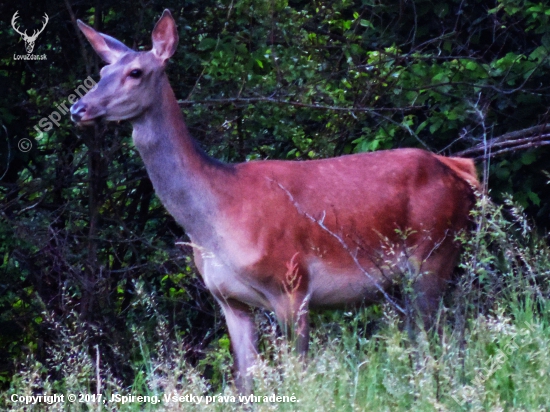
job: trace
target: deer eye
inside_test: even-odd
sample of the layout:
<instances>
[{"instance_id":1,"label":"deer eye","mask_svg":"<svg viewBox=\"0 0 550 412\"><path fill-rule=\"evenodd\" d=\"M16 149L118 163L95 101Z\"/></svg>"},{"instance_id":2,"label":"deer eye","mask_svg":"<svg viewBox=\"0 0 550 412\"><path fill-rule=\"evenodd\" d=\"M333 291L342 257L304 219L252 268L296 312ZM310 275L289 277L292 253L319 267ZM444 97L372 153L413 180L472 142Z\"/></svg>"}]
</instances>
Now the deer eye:
<instances>
[{"instance_id":1,"label":"deer eye","mask_svg":"<svg viewBox=\"0 0 550 412\"><path fill-rule=\"evenodd\" d=\"M142 70L137 69L133 69L129 74L130 77L135 78L140 78L142 74Z\"/></svg>"}]
</instances>

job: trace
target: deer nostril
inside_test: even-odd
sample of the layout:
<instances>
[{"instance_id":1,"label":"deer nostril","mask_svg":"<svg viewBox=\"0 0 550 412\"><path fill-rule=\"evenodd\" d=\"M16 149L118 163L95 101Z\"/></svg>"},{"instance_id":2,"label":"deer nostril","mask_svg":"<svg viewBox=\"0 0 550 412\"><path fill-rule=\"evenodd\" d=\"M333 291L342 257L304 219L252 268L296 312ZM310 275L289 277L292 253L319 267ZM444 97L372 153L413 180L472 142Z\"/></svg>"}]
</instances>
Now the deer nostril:
<instances>
[{"instance_id":1,"label":"deer nostril","mask_svg":"<svg viewBox=\"0 0 550 412\"><path fill-rule=\"evenodd\" d=\"M71 119L76 122L79 122L82 118L86 111L86 105L81 103L82 102L76 102L70 109L71 115Z\"/></svg>"}]
</instances>

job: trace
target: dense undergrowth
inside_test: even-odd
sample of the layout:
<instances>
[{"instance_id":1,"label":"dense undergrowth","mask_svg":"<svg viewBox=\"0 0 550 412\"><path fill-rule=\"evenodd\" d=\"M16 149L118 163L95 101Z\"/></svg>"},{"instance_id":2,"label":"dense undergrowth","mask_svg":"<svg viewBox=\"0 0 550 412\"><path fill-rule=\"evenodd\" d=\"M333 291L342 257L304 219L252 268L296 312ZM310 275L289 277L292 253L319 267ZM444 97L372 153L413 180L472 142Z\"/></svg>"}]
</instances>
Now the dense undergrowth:
<instances>
[{"instance_id":1,"label":"dense undergrowth","mask_svg":"<svg viewBox=\"0 0 550 412\"><path fill-rule=\"evenodd\" d=\"M136 377L132 385L125 385L110 372L111 365L104 364L99 348L91 347L76 314L61 320L45 312L44 317L59 338L48 350L50 357L46 363L39 363L31 352L1 398L3 410L190 410L298 410L302 411L425 410L545 410L550 408L550 366L549 283L550 261L546 240L535 234L520 209L511 203L498 207L483 197L476 212L477 227L465 243L460 276L439 310L438 325L439 333L407 329L403 318L385 304L353 311L328 312L314 315L310 352L306 367L291 351L269 316L259 312L257 318L263 333L261 344L261 357L253 371L255 385L252 397L240 398L232 384L227 337L220 339L194 368L185 361L186 341L174 339L163 314L157 311L155 298L136 285L137 294L136 305L142 305L157 321L155 337L151 340L137 322L134 328L134 346L141 355L130 367ZM12 401L15 397L65 393L65 403L28 405ZM67 394L88 394L87 402L68 403ZM130 395L151 397L144 400L123 398ZM90 397L94 394L102 394L101 403Z\"/></svg>"}]
</instances>

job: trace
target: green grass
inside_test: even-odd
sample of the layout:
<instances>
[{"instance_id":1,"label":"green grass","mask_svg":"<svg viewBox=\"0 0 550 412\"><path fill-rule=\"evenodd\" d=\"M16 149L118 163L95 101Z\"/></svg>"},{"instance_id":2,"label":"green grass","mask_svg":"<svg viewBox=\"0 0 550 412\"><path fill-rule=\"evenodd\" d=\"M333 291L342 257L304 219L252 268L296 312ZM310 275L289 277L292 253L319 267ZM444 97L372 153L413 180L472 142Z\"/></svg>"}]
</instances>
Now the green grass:
<instances>
[{"instance_id":1,"label":"green grass","mask_svg":"<svg viewBox=\"0 0 550 412\"><path fill-rule=\"evenodd\" d=\"M406 330L403 319L386 304L351 312L332 312L314 315L310 351L306 365L296 357L269 321L259 321L262 331L261 356L253 370L255 402L241 401L231 384L230 361L227 338L222 338L195 369L185 362L185 343L170 340L162 315L158 313L157 342L152 342L137 326L134 333L135 345L141 354L140 361L132 365L136 378L131 385L125 386L115 378L79 329L76 315L62 324L50 320L55 326L59 344L49 349L55 370L48 370L30 354L12 381L10 389L1 395L0 408L11 410L37 410L200 411L204 410L303 411L407 411L550 410L550 377L549 252L545 240L535 236L521 212L510 204L506 212L508 221L502 217L502 209L484 202L477 215L480 225L467 242L461 266L463 273L439 313L440 333L427 333L420 329ZM126 395L158 396L160 403L99 404L91 402L83 403L29 406L9 401L12 395L30 395L38 393L95 394L98 387L105 399L115 394ZM200 402L164 403L162 398L175 394L189 402L189 396L202 397ZM209 381L202 374L206 364L214 366L215 372ZM287 397L288 402L269 402L274 396ZM150 298L142 294L140 298L155 310Z\"/></svg>"}]
</instances>

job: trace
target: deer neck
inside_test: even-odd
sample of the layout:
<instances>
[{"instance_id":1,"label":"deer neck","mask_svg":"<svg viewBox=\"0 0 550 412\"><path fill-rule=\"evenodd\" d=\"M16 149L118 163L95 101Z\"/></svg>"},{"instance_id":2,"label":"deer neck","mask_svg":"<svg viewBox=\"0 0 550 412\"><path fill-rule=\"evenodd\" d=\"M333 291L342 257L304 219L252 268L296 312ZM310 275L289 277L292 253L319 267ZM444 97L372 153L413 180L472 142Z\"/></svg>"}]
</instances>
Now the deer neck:
<instances>
[{"instance_id":1,"label":"deer neck","mask_svg":"<svg viewBox=\"0 0 550 412\"><path fill-rule=\"evenodd\" d=\"M163 74L159 90L158 104L153 106L142 115L132 121L134 143L141 155L156 193L168 211L185 230L193 242L208 247L212 244L214 233L212 226L218 211L219 198L214 191L214 181L229 168L208 157L198 146L189 133L176 99L165 75Z\"/></svg>"}]
</instances>

